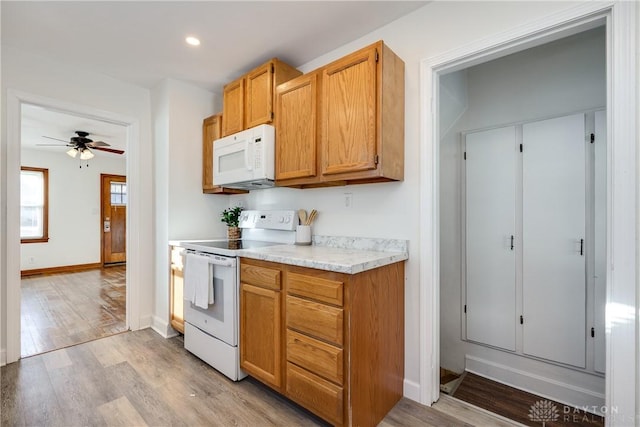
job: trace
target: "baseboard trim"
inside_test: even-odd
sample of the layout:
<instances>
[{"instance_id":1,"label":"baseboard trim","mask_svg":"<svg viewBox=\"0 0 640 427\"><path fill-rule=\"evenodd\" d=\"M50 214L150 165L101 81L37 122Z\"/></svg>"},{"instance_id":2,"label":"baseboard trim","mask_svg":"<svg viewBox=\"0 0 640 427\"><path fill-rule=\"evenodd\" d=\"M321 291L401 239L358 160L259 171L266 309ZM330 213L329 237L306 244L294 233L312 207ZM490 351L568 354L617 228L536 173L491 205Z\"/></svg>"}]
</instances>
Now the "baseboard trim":
<instances>
[{"instance_id":1,"label":"baseboard trim","mask_svg":"<svg viewBox=\"0 0 640 427\"><path fill-rule=\"evenodd\" d=\"M416 402L420 402L420 385L413 381L409 380L405 378L403 382L403 396Z\"/></svg>"},{"instance_id":2,"label":"baseboard trim","mask_svg":"<svg viewBox=\"0 0 640 427\"><path fill-rule=\"evenodd\" d=\"M465 370L506 385L573 407L577 407L582 410L602 416L602 409L605 405L605 395L597 392L560 381L554 378L548 378L498 363L473 356L465 355Z\"/></svg>"},{"instance_id":3,"label":"baseboard trim","mask_svg":"<svg viewBox=\"0 0 640 427\"><path fill-rule=\"evenodd\" d=\"M78 271L82 271L92 269L102 268L102 263L90 263L88 264L82 264L62 266L41 268L38 269L24 270L21 271L21 277L36 275L46 274L63 273L69 273Z\"/></svg>"},{"instance_id":4,"label":"baseboard trim","mask_svg":"<svg viewBox=\"0 0 640 427\"><path fill-rule=\"evenodd\" d=\"M152 317L151 328L164 338L170 338L178 335L178 332L173 329L168 322L164 320L159 317L154 315Z\"/></svg>"}]
</instances>

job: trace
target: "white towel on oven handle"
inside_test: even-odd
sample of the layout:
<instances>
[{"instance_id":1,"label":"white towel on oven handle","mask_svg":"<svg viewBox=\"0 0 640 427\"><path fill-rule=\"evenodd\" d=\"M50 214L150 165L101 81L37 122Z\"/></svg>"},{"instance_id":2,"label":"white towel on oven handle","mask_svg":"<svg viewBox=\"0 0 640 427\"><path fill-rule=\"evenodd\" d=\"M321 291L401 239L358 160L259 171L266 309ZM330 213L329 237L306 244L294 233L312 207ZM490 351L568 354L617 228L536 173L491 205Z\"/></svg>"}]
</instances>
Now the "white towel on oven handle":
<instances>
[{"instance_id":1,"label":"white towel on oven handle","mask_svg":"<svg viewBox=\"0 0 640 427\"><path fill-rule=\"evenodd\" d=\"M185 257L184 278L184 299L201 308L207 309L209 305L214 303L213 282L212 266L209 262L208 257L191 253L187 253Z\"/></svg>"}]
</instances>

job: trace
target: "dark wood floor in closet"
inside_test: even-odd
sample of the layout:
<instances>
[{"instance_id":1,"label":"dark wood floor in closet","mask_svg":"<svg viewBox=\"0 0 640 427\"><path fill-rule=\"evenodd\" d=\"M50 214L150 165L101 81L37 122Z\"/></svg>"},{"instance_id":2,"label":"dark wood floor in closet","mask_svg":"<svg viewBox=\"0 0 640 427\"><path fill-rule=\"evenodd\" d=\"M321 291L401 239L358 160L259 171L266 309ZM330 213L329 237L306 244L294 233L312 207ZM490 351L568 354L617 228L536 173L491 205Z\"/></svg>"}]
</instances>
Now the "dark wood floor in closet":
<instances>
[{"instance_id":1,"label":"dark wood floor in closet","mask_svg":"<svg viewBox=\"0 0 640 427\"><path fill-rule=\"evenodd\" d=\"M533 426L540 426L543 418L547 420L544 425L548 427L569 426L573 427L584 426L589 427L604 426L604 421L602 417L580 411L576 413L572 408L568 408L569 413L565 413L565 405L561 403L550 401L539 396L522 391L471 373L467 373L454 393L454 397L526 425ZM529 417L532 406L540 401L550 402L545 405L554 405L558 415L556 421L549 421L554 418L552 408L549 416L538 412L539 421L534 421Z\"/></svg>"},{"instance_id":2,"label":"dark wood floor in closet","mask_svg":"<svg viewBox=\"0 0 640 427\"><path fill-rule=\"evenodd\" d=\"M126 329L126 266L122 265L70 273L48 274L24 277L21 282L21 353L23 357L58 349L122 332Z\"/></svg>"}]
</instances>

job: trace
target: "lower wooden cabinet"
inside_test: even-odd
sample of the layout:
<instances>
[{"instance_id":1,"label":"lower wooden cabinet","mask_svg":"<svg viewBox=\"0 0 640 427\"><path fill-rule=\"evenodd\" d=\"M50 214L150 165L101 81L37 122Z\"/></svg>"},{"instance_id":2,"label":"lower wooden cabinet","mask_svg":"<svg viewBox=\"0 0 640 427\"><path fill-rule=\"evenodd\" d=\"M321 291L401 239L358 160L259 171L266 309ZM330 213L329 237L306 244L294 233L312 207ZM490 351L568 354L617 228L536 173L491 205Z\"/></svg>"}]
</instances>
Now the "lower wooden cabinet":
<instances>
[{"instance_id":1,"label":"lower wooden cabinet","mask_svg":"<svg viewBox=\"0 0 640 427\"><path fill-rule=\"evenodd\" d=\"M183 273L182 248L175 246L170 246L170 258L171 262L170 271L170 324L172 328L181 333L184 333L184 317L183 278Z\"/></svg>"},{"instance_id":2,"label":"lower wooden cabinet","mask_svg":"<svg viewBox=\"0 0 640 427\"><path fill-rule=\"evenodd\" d=\"M242 368L249 374L334 425L374 426L378 424L402 396L404 375L404 263L400 262L352 275L242 258L241 263L240 351Z\"/></svg>"},{"instance_id":3,"label":"lower wooden cabinet","mask_svg":"<svg viewBox=\"0 0 640 427\"><path fill-rule=\"evenodd\" d=\"M273 269L257 267L248 267L243 265L241 269L240 300L240 360L241 368L254 377L279 390L282 385L282 336L281 331L282 317L279 272ZM257 273L257 280L253 280L252 273Z\"/></svg>"}]
</instances>

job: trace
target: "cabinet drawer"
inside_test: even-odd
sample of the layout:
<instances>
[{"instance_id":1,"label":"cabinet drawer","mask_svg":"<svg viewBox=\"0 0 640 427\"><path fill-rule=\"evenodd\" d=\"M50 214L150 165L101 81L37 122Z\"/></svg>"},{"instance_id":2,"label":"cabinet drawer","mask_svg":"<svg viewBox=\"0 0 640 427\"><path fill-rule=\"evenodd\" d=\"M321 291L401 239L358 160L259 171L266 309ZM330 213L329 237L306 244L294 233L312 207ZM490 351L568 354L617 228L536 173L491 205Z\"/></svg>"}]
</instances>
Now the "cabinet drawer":
<instances>
[{"instance_id":1,"label":"cabinet drawer","mask_svg":"<svg viewBox=\"0 0 640 427\"><path fill-rule=\"evenodd\" d=\"M254 265L248 264L241 264L241 282L276 290L281 290L281 272L278 270Z\"/></svg>"},{"instance_id":2,"label":"cabinet drawer","mask_svg":"<svg viewBox=\"0 0 640 427\"><path fill-rule=\"evenodd\" d=\"M337 281L306 275L291 272L287 276L287 291L291 294L302 296L322 302L343 307L343 283Z\"/></svg>"},{"instance_id":3,"label":"cabinet drawer","mask_svg":"<svg viewBox=\"0 0 640 427\"><path fill-rule=\"evenodd\" d=\"M286 300L287 327L297 330L341 346L343 342L343 309L341 309L287 295Z\"/></svg>"},{"instance_id":4,"label":"cabinet drawer","mask_svg":"<svg viewBox=\"0 0 640 427\"><path fill-rule=\"evenodd\" d=\"M290 363L287 363L286 386L286 392L288 397L297 402L309 410L335 425L343 425L343 388L335 385L309 372Z\"/></svg>"},{"instance_id":5,"label":"cabinet drawer","mask_svg":"<svg viewBox=\"0 0 640 427\"><path fill-rule=\"evenodd\" d=\"M308 370L318 375L341 385L343 384L343 350L336 347L291 330L287 330L287 360Z\"/></svg>"}]
</instances>

